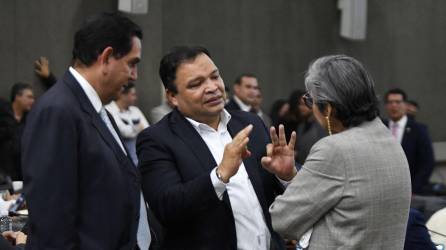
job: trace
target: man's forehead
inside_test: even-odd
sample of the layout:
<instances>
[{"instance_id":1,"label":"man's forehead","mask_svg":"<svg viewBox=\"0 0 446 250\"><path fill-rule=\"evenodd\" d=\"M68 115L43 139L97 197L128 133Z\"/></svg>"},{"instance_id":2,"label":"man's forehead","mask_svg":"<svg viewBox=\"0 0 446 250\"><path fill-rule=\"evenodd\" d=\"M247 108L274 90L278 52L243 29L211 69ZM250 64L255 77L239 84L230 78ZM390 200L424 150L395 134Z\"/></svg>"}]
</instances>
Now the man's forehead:
<instances>
[{"instance_id":1,"label":"man's forehead","mask_svg":"<svg viewBox=\"0 0 446 250\"><path fill-rule=\"evenodd\" d=\"M206 75L218 70L216 66L212 60L206 55L205 54L201 54L196 57L196 58L182 62L177 68L176 77L195 77L204 74Z\"/></svg>"},{"instance_id":2,"label":"man's forehead","mask_svg":"<svg viewBox=\"0 0 446 250\"><path fill-rule=\"evenodd\" d=\"M254 85L258 85L258 82L256 77L248 76L243 76L241 80L241 83L244 84Z\"/></svg>"},{"instance_id":3,"label":"man's forehead","mask_svg":"<svg viewBox=\"0 0 446 250\"><path fill-rule=\"evenodd\" d=\"M403 99L403 95L398 93L392 93L388 95L388 99Z\"/></svg>"}]
</instances>

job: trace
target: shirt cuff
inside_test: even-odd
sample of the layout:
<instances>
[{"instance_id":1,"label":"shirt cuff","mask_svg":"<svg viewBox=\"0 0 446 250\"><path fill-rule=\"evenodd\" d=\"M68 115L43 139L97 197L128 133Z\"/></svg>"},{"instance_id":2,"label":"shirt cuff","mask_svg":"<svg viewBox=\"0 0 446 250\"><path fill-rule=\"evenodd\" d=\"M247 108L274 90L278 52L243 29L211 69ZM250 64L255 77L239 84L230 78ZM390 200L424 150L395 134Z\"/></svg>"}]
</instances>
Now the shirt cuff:
<instances>
[{"instance_id":1,"label":"shirt cuff","mask_svg":"<svg viewBox=\"0 0 446 250\"><path fill-rule=\"evenodd\" d=\"M283 187L287 188L287 187L291 182L292 181L287 181L280 179L277 175L276 177L283 186Z\"/></svg>"},{"instance_id":2,"label":"shirt cuff","mask_svg":"<svg viewBox=\"0 0 446 250\"><path fill-rule=\"evenodd\" d=\"M226 184L224 183L217 177L216 172L217 167L216 167L211 171L210 175L211 181L214 187L217 197L221 200L223 199L223 195L226 190Z\"/></svg>"}]
</instances>

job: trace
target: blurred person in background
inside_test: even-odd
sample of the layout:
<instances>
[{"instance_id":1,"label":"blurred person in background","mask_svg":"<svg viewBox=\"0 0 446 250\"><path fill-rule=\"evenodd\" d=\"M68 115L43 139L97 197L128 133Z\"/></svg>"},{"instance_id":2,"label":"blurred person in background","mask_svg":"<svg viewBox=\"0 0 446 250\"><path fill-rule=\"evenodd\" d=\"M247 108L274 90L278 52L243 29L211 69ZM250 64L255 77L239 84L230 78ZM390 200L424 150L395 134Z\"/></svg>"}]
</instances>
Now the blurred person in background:
<instances>
[{"instance_id":1,"label":"blurred person in background","mask_svg":"<svg viewBox=\"0 0 446 250\"><path fill-rule=\"evenodd\" d=\"M253 103L252 102L251 112L255 113L256 114L261 118L264 123L266 127L270 127L272 125L271 120L269 116L263 112L261 107L263 100L261 89L259 88L257 91L257 93Z\"/></svg>"},{"instance_id":2,"label":"blurred person in background","mask_svg":"<svg viewBox=\"0 0 446 250\"><path fill-rule=\"evenodd\" d=\"M284 116L285 117L289 110L289 105L287 101L283 99L279 99L272 103L270 112L270 116L272 124L274 127L278 128L278 124L283 123Z\"/></svg>"},{"instance_id":3,"label":"blurred person in background","mask_svg":"<svg viewBox=\"0 0 446 250\"><path fill-rule=\"evenodd\" d=\"M416 116L420 108L419 107L419 103L414 100L407 100L406 104L406 108L407 116L410 118L415 120L416 118Z\"/></svg>"},{"instance_id":4,"label":"blurred person in background","mask_svg":"<svg viewBox=\"0 0 446 250\"><path fill-rule=\"evenodd\" d=\"M21 165L21 139L27 118L27 115L34 103L34 92L30 84L18 82L12 86L10 94L10 104L3 100L0 100L0 152L2 163L0 167L0 172L5 175L10 177L14 181L19 181L23 180Z\"/></svg>"},{"instance_id":5,"label":"blurred person in background","mask_svg":"<svg viewBox=\"0 0 446 250\"><path fill-rule=\"evenodd\" d=\"M123 88L117 99L106 106L107 110L110 112L114 119L123 139L124 144L129 152L130 155L136 166L137 165L136 144L136 138L140 131L150 126L141 110L136 106L137 96L136 89L134 84L130 82L126 85Z\"/></svg>"},{"instance_id":6,"label":"blurred person in background","mask_svg":"<svg viewBox=\"0 0 446 250\"><path fill-rule=\"evenodd\" d=\"M394 139L401 144L408 161L411 175L412 193L417 194L424 194L429 192L429 180L435 164L432 144L428 130L426 126L408 117L406 104L407 98L407 94L401 89L396 88L387 91L384 98L385 108L388 118L383 121L389 128Z\"/></svg>"},{"instance_id":7,"label":"blurred person in background","mask_svg":"<svg viewBox=\"0 0 446 250\"><path fill-rule=\"evenodd\" d=\"M233 87L233 96L229 100L225 106L225 110L240 110L248 112L252 111L252 103L254 103L257 95L259 87L257 77L253 74L245 73L238 76L235 81Z\"/></svg>"}]
</instances>

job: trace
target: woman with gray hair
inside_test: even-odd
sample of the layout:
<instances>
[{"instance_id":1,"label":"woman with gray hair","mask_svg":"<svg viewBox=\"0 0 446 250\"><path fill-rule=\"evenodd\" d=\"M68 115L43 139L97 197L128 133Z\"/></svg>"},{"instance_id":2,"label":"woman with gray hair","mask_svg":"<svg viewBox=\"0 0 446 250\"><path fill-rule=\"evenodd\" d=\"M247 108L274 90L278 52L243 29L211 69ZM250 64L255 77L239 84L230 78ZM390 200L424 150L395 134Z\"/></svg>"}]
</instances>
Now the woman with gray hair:
<instances>
[{"instance_id":1,"label":"woman with gray hair","mask_svg":"<svg viewBox=\"0 0 446 250\"><path fill-rule=\"evenodd\" d=\"M273 228L286 239L299 239L305 234L300 243L302 248L317 249L403 249L411 194L409 169L405 155L400 145L393 138L378 116L378 102L374 89L374 83L362 64L353 58L342 55L320 57L311 64L306 75L305 84L308 92L305 96L306 104L312 109L317 120L330 134L316 143L312 148L303 166L290 181L283 195L278 196L270 208ZM283 126L280 126L278 136L274 128L270 130L272 141L267 147L267 155L261 160L265 169L288 169L293 166L295 134L293 134L289 144L286 143Z\"/></svg>"}]
</instances>

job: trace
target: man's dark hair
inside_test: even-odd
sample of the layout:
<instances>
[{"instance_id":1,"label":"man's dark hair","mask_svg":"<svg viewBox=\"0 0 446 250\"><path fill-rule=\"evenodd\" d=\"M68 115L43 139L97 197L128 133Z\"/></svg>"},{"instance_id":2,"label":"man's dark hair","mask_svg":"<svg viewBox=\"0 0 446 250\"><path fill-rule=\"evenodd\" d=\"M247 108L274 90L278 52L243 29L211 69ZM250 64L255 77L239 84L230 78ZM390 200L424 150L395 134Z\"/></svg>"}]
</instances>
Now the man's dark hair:
<instances>
[{"instance_id":1,"label":"man's dark hair","mask_svg":"<svg viewBox=\"0 0 446 250\"><path fill-rule=\"evenodd\" d=\"M24 90L28 89L32 90L32 86L29 84L21 82L17 82L12 86L10 94L10 99L11 103L14 102L15 99L17 95L22 95Z\"/></svg>"},{"instance_id":2,"label":"man's dark hair","mask_svg":"<svg viewBox=\"0 0 446 250\"><path fill-rule=\"evenodd\" d=\"M412 105L416 107L416 108L420 108L418 102L414 100L407 100L407 103Z\"/></svg>"},{"instance_id":3,"label":"man's dark hair","mask_svg":"<svg viewBox=\"0 0 446 250\"><path fill-rule=\"evenodd\" d=\"M245 77L257 78L257 76L251 73L243 73L238 76L236 78L234 82L234 84L240 85L242 82L242 78Z\"/></svg>"},{"instance_id":4,"label":"man's dark hair","mask_svg":"<svg viewBox=\"0 0 446 250\"><path fill-rule=\"evenodd\" d=\"M133 82L129 82L126 86L125 84L124 86L121 93L123 94L127 94L129 93L131 89L135 88L135 84Z\"/></svg>"},{"instance_id":5,"label":"man's dark hair","mask_svg":"<svg viewBox=\"0 0 446 250\"><path fill-rule=\"evenodd\" d=\"M398 94L402 95L404 103L405 102L407 101L407 95L405 91L399 88L393 88L395 89L391 89L387 91L384 97L384 102L386 103L388 99L388 96L391 94Z\"/></svg>"},{"instance_id":6,"label":"man's dark hair","mask_svg":"<svg viewBox=\"0 0 446 250\"><path fill-rule=\"evenodd\" d=\"M72 53L73 61L77 59L85 65L90 66L102 52L106 47L113 47L113 57L118 59L128 54L132 47L132 40L135 36L140 39L142 39L142 32L139 26L126 17L118 13L101 13L87 18L79 30L75 33L74 42L74 47Z\"/></svg>"},{"instance_id":7,"label":"man's dark hair","mask_svg":"<svg viewBox=\"0 0 446 250\"><path fill-rule=\"evenodd\" d=\"M177 93L177 89L174 82L176 78L176 73L178 68L182 63L192 61L199 55L204 54L211 58L210 53L206 48L199 46L180 46L172 48L170 52L163 57L160 63L159 72L160 77L166 90L168 90L174 93Z\"/></svg>"}]
</instances>

